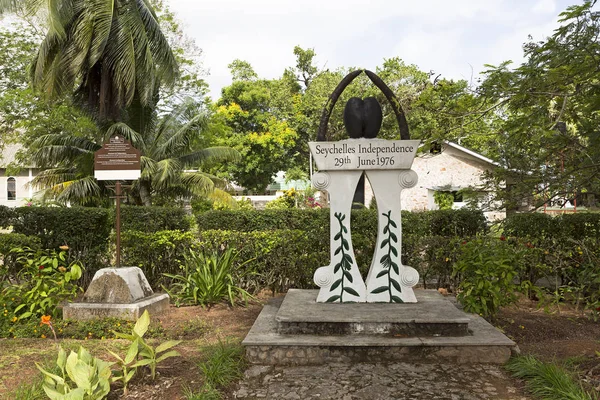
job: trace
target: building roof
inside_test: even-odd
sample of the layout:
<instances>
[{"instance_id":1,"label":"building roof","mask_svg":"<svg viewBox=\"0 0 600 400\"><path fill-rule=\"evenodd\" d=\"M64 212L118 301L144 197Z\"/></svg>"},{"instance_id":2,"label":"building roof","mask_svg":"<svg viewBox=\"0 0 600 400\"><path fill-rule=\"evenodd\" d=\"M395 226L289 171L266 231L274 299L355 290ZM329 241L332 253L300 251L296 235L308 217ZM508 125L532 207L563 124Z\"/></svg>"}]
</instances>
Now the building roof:
<instances>
[{"instance_id":1,"label":"building roof","mask_svg":"<svg viewBox=\"0 0 600 400\"><path fill-rule=\"evenodd\" d=\"M492 165L500 167L501 165L497 162L482 155L472 150L468 149L453 142L447 141L443 141L446 145L463 152L482 161L483 161Z\"/></svg>"}]
</instances>

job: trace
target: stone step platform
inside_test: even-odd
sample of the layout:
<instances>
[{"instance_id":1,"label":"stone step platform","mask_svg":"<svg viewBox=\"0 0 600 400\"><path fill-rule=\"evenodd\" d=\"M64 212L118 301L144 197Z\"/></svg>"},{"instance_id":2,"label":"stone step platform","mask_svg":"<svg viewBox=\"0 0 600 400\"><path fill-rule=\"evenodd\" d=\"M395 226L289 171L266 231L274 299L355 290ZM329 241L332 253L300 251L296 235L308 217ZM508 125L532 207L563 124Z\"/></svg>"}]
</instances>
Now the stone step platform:
<instances>
[{"instance_id":1,"label":"stone step platform","mask_svg":"<svg viewBox=\"0 0 600 400\"><path fill-rule=\"evenodd\" d=\"M423 290L415 292L418 303L399 304L395 303L320 303L314 302L319 290L307 290L289 289L276 315L277 332L281 334L349 335L384 335L402 337L465 336L469 334L468 327L469 319L466 314L444 299L437 291Z\"/></svg>"},{"instance_id":2,"label":"stone step platform","mask_svg":"<svg viewBox=\"0 0 600 400\"><path fill-rule=\"evenodd\" d=\"M248 360L251 364L272 365L317 365L329 363L428 362L470 364L503 364L510 358L511 352L516 349L516 344L479 316L464 313L435 291L414 290L421 304L315 304L317 290L290 290L285 299L273 299L265 306L243 342ZM462 336L455 335L457 327L450 329L451 335L443 335L448 324L462 325L467 322L467 333ZM367 306L364 320L359 320L356 315L363 306ZM439 319L425 313L436 309L441 310L437 315ZM291 292L291 301L304 299L299 303L286 303ZM403 307L412 307L403 317ZM445 326L431 328L436 322ZM326 327L318 327L321 320ZM393 307L393 313L385 307ZM417 336L410 336L417 331ZM449 316L454 316L451 322Z\"/></svg>"}]
</instances>

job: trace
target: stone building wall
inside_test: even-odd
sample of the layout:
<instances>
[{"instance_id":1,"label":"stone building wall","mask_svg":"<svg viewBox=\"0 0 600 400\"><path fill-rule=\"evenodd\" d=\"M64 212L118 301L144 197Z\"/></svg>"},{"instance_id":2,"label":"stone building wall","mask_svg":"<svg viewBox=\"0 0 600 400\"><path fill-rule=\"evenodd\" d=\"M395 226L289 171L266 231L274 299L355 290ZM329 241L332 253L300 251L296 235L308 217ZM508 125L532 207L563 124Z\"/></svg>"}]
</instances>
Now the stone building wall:
<instances>
[{"instance_id":1,"label":"stone building wall","mask_svg":"<svg viewBox=\"0 0 600 400\"><path fill-rule=\"evenodd\" d=\"M419 181L415 188L403 190L401 200L403 209L411 211L437 210L433 195L436 190L455 191L466 188L477 188L483 185L482 175L485 170L494 166L489 163L446 144L440 154L422 153L415 158L412 168L418 175ZM488 219L493 220L505 218L506 212L491 211L485 213ZM374 194L367 182L365 190L365 205L369 205ZM454 202L454 208L460 208L466 205L465 201L461 203ZM486 192L480 192L483 197Z\"/></svg>"}]
</instances>

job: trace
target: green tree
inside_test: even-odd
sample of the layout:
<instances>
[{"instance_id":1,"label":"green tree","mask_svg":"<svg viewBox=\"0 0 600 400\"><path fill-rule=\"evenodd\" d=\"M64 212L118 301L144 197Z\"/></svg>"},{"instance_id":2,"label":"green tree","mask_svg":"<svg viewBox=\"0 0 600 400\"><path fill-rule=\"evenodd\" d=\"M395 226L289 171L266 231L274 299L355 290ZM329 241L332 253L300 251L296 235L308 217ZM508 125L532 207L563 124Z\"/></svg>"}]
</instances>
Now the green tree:
<instances>
[{"instance_id":1,"label":"green tree","mask_svg":"<svg viewBox=\"0 0 600 400\"><path fill-rule=\"evenodd\" d=\"M287 169L293 156L297 135L286 119L291 109L289 99L293 97L296 87L281 80L258 80L250 64L244 61L236 60L230 66L234 80L231 85L222 89L222 97L215 105L211 123L212 129L219 132L221 144L233 147L238 150L242 157L239 163L229 165L228 170L233 180L247 189L263 192L278 171Z\"/></svg>"},{"instance_id":2,"label":"green tree","mask_svg":"<svg viewBox=\"0 0 600 400\"><path fill-rule=\"evenodd\" d=\"M151 116L152 120L145 124L146 130L138 132L122 122L114 124L102 135L79 137L66 133L54 133L41 136L31 144L28 155L36 164L51 166L35 177L33 182L36 186L47 188L44 194L61 202L69 202L79 204L95 204L104 200L107 194L104 182L98 182L93 177L93 162L94 152L101 148L101 144L111 136L118 133L126 137L142 153L141 164L142 173L140 179L134 182L130 194L131 200L140 205L151 205L153 196L159 196L163 199L174 199L196 195L208 195L215 187L216 177L201 171L202 167L209 167L216 163L226 161L234 161L240 157L235 150L225 147L198 148L194 146L205 130L207 118L200 105L192 100L179 105L168 114L160 117L156 111Z\"/></svg>"},{"instance_id":3,"label":"green tree","mask_svg":"<svg viewBox=\"0 0 600 400\"><path fill-rule=\"evenodd\" d=\"M526 198L535 199L534 206L539 206L550 200L565 201L574 197L577 192L586 191L599 194L600 158L600 114L600 88L598 77L598 66L600 62L600 14L592 9L596 1L587 1L581 5L572 6L560 15L560 26L551 37L539 42L530 41L524 45L525 62L513 70L508 61L489 69L481 86L481 95L494 104L494 113L500 117L497 131L497 140L492 144L506 168L499 168L489 176L489 185L495 189L502 204L511 207L521 203ZM510 190L502 190L506 181Z\"/></svg>"},{"instance_id":4,"label":"green tree","mask_svg":"<svg viewBox=\"0 0 600 400\"><path fill-rule=\"evenodd\" d=\"M38 37L36 31L28 24L18 21L13 24L0 26L0 64L11 68L0 68L0 142L17 142L27 146L31 141L40 136L49 133L72 132L77 135L85 136L97 130L96 124L80 110L72 105L69 98L61 99L50 103L41 98L38 93L31 88L29 84L28 67L36 53Z\"/></svg>"},{"instance_id":5,"label":"green tree","mask_svg":"<svg viewBox=\"0 0 600 400\"><path fill-rule=\"evenodd\" d=\"M101 119L122 121L127 119L137 129L141 128L141 121L135 121L124 111L130 107L155 107L157 100L157 91L161 83L169 85L174 82L178 72L176 60L167 41L160 28L156 14L146 0L84 0L76 2L72 0L61 0L44 3L37 0L0 0L0 12L24 9L30 13L43 12L47 17L47 32L32 63L31 74L33 85L50 98L57 98L74 93L74 97L86 108Z\"/></svg>"}]
</instances>

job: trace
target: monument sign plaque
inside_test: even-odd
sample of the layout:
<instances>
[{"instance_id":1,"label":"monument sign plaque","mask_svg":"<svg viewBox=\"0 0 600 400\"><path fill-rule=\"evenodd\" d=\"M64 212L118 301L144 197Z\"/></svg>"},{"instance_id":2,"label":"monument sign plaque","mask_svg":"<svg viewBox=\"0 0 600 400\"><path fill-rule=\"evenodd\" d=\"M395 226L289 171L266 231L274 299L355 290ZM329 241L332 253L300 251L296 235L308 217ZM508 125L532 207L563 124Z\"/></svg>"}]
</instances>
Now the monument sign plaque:
<instances>
[{"instance_id":1,"label":"monument sign plaque","mask_svg":"<svg viewBox=\"0 0 600 400\"><path fill-rule=\"evenodd\" d=\"M94 168L95 172L94 175L97 180L134 180L139 178L141 174L140 152L131 145L131 143L121 136L112 136L109 141L103 145L103 148L97 151L94 156L95 161Z\"/></svg>"},{"instance_id":2,"label":"monument sign plaque","mask_svg":"<svg viewBox=\"0 0 600 400\"><path fill-rule=\"evenodd\" d=\"M415 186L418 180L417 174L410 169L421 141L410 139L405 118L399 104L387 86L375 75L366 70L367 75L380 87L392 105L398 120L401 140L385 140L376 138L382 124L382 110L377 100L371 97L366 99L352 98L347 102L344 112L344 123L350 139L333 142L326 141L326 125L333 106L342 91L358 74L352 73L345 78L334 92L325 108L316 142L308 143L319 172L313 175L312 181L315 188L328 191L330 198L330 264L317 269L314 275L314 282L321 288L317 297L317 302L335 303L366 302L413 303L417 301L412 288L418 283L419 275L414 268L404 265L401 259L402 237L400 197L402 190ZM361 276L353 250L350 220L353 196L363 173L369 181L376 199L378 215L378 233L375 251L366 281Z\"/></svg>"}]
</instances>

